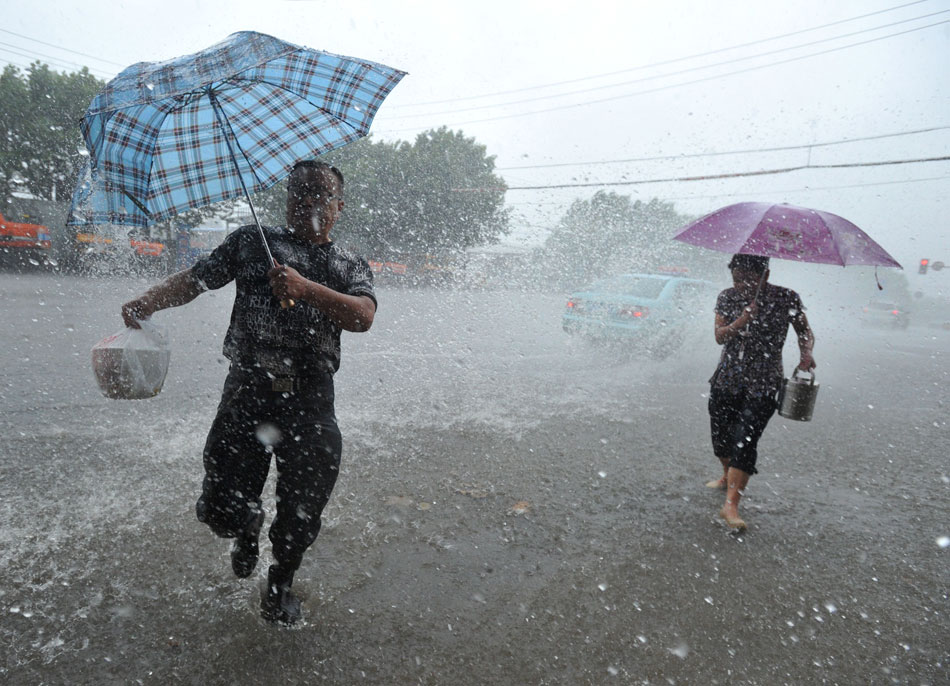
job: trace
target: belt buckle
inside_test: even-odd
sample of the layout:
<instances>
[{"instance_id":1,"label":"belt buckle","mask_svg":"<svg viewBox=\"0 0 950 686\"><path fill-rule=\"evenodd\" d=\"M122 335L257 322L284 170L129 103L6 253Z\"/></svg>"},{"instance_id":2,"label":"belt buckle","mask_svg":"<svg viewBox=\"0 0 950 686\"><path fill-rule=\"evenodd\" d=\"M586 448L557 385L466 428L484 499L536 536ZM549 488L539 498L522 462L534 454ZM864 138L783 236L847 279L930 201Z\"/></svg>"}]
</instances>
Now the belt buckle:
<instances>
[{"instance_id":1,"label":"belt buckle","mask_svg":"<svg viewBox=\"0 0 950 686\"><path fill-rule=\"evenodd\" d=\"M294 377L276 377L272 379L272 391L277 392L292 392L294 384Z\"/></svg>"}]
</instances>

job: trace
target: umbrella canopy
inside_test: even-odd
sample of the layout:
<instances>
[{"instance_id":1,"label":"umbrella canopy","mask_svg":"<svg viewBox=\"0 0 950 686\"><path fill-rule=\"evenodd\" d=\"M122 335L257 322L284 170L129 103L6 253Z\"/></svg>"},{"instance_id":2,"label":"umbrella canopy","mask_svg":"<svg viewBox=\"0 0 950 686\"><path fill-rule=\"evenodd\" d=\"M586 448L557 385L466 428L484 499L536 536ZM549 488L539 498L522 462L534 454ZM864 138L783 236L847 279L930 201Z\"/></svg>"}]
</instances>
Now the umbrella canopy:
<instances>
[{"instance_id":1,"label":"umbrella canopy","mask_svg":"<svg viewBox=\"0 0 950 686\"><path fill-rule=\"evenodd\" d=\"M674 237L675 240L727 253L739 253L821 264L883 266L901 268L900 264L864 232L848 220L828 212L784 204L746 202L723 207L690 224Z\"/></svg>"},{"instance_id":2,"label":"umbrella canopy","mask_svg":"<svg viewBox=\"0 0 950 686\"><path fill-rule=\"evenodd\" d=\"M378 107L406 72L369 61L303 48L257 32L240 32L201 52L163 62L139 63L125 69L95 97L80 123L91 160L75 191L68 224L112 224L144 226L170 218L179 212L265 189L286 177L298 160L312 158L367 135Z\"/></svg>"}]
</instances>

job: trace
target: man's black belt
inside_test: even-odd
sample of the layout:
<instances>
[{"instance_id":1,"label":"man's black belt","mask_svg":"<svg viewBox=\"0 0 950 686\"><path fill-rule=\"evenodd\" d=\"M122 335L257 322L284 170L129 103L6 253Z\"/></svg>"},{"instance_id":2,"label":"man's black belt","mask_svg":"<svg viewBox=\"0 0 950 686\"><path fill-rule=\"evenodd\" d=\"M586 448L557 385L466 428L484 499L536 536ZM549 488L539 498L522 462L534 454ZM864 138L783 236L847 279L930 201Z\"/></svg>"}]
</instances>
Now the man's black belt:
<instances>
[{"instance_id":1,"label":"man's black belt","mask_svg":"<svg viewBox=\"0 0 950 686\"><path fill-rule=\"evenodd\" d=\"M266 389L276 392L288 393L302 390L309 387L319 386L332 382L332 374L326 371L309 370L281 370L281 373L275 373L264 369L241 365L237 365L237 370L241 377L247 379L254 386L262 390Z\"/></svg>"}]
</instances>

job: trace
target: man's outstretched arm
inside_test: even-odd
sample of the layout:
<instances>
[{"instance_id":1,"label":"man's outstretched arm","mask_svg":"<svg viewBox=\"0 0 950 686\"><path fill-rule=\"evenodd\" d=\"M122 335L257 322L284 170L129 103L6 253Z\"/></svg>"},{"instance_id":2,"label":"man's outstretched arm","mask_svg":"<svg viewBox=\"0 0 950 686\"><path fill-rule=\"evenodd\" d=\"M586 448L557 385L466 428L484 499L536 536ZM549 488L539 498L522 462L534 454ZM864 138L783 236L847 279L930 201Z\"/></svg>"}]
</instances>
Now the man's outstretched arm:
<instances>
[{"instance_id":1,"label":"man's outstretched arm","mask_svg":"<svg viewBox=\"0 0 950 686\"><path fill-rule=\"evenodd\" d=\"M171 275L161 282L151 287L141 296L126 303L122 307L122 316L126 325L132 328L140 328L138 321L146 319L157 311L186 304L195 299L199 294L205 290L194 276L191 269L186 269Z\"/></svg>"}]
</instances>

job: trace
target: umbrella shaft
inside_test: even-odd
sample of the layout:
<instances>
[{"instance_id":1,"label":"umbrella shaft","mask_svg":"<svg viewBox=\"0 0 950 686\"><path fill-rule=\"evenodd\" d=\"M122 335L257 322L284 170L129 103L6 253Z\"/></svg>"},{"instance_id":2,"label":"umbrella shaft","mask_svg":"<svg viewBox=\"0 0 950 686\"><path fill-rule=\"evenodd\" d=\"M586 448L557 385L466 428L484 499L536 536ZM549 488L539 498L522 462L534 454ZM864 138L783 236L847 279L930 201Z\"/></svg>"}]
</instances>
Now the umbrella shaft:
<instances>
[{"instance_id":1,"label":"umbrella shaft","mask_svg":"<svg viewBox=\"0 0 950 686\"><path fill-rule=\"evenodd\" d=\"M764 282L765 282L765 272L763 272L759 279L755 294L751 302L756 303L760 293ZM740 346L739 359L741 360L744 353L744 349L745 339L743 339ZM744 331L747 335L751 324L751 321L744 326Z\"/></svg>"},{"instance_id":2,"label":"umbrella shaft","mask_svg":"<svg viewBox=\"0 0 950 686\"><path fill-rule=\"evenodd\" d=\"M232 147L229 135L234 136L233 131L227 122L219 106L213 91L209 87L208 92L214 113L222 129L222 134L229 151L229 154L236 171L237 177L243 190L254 220L257 226L270 266L276 265L276 263L270 250L259 219L247 188L245 184Z\"/></svg>"}]
</instances>

